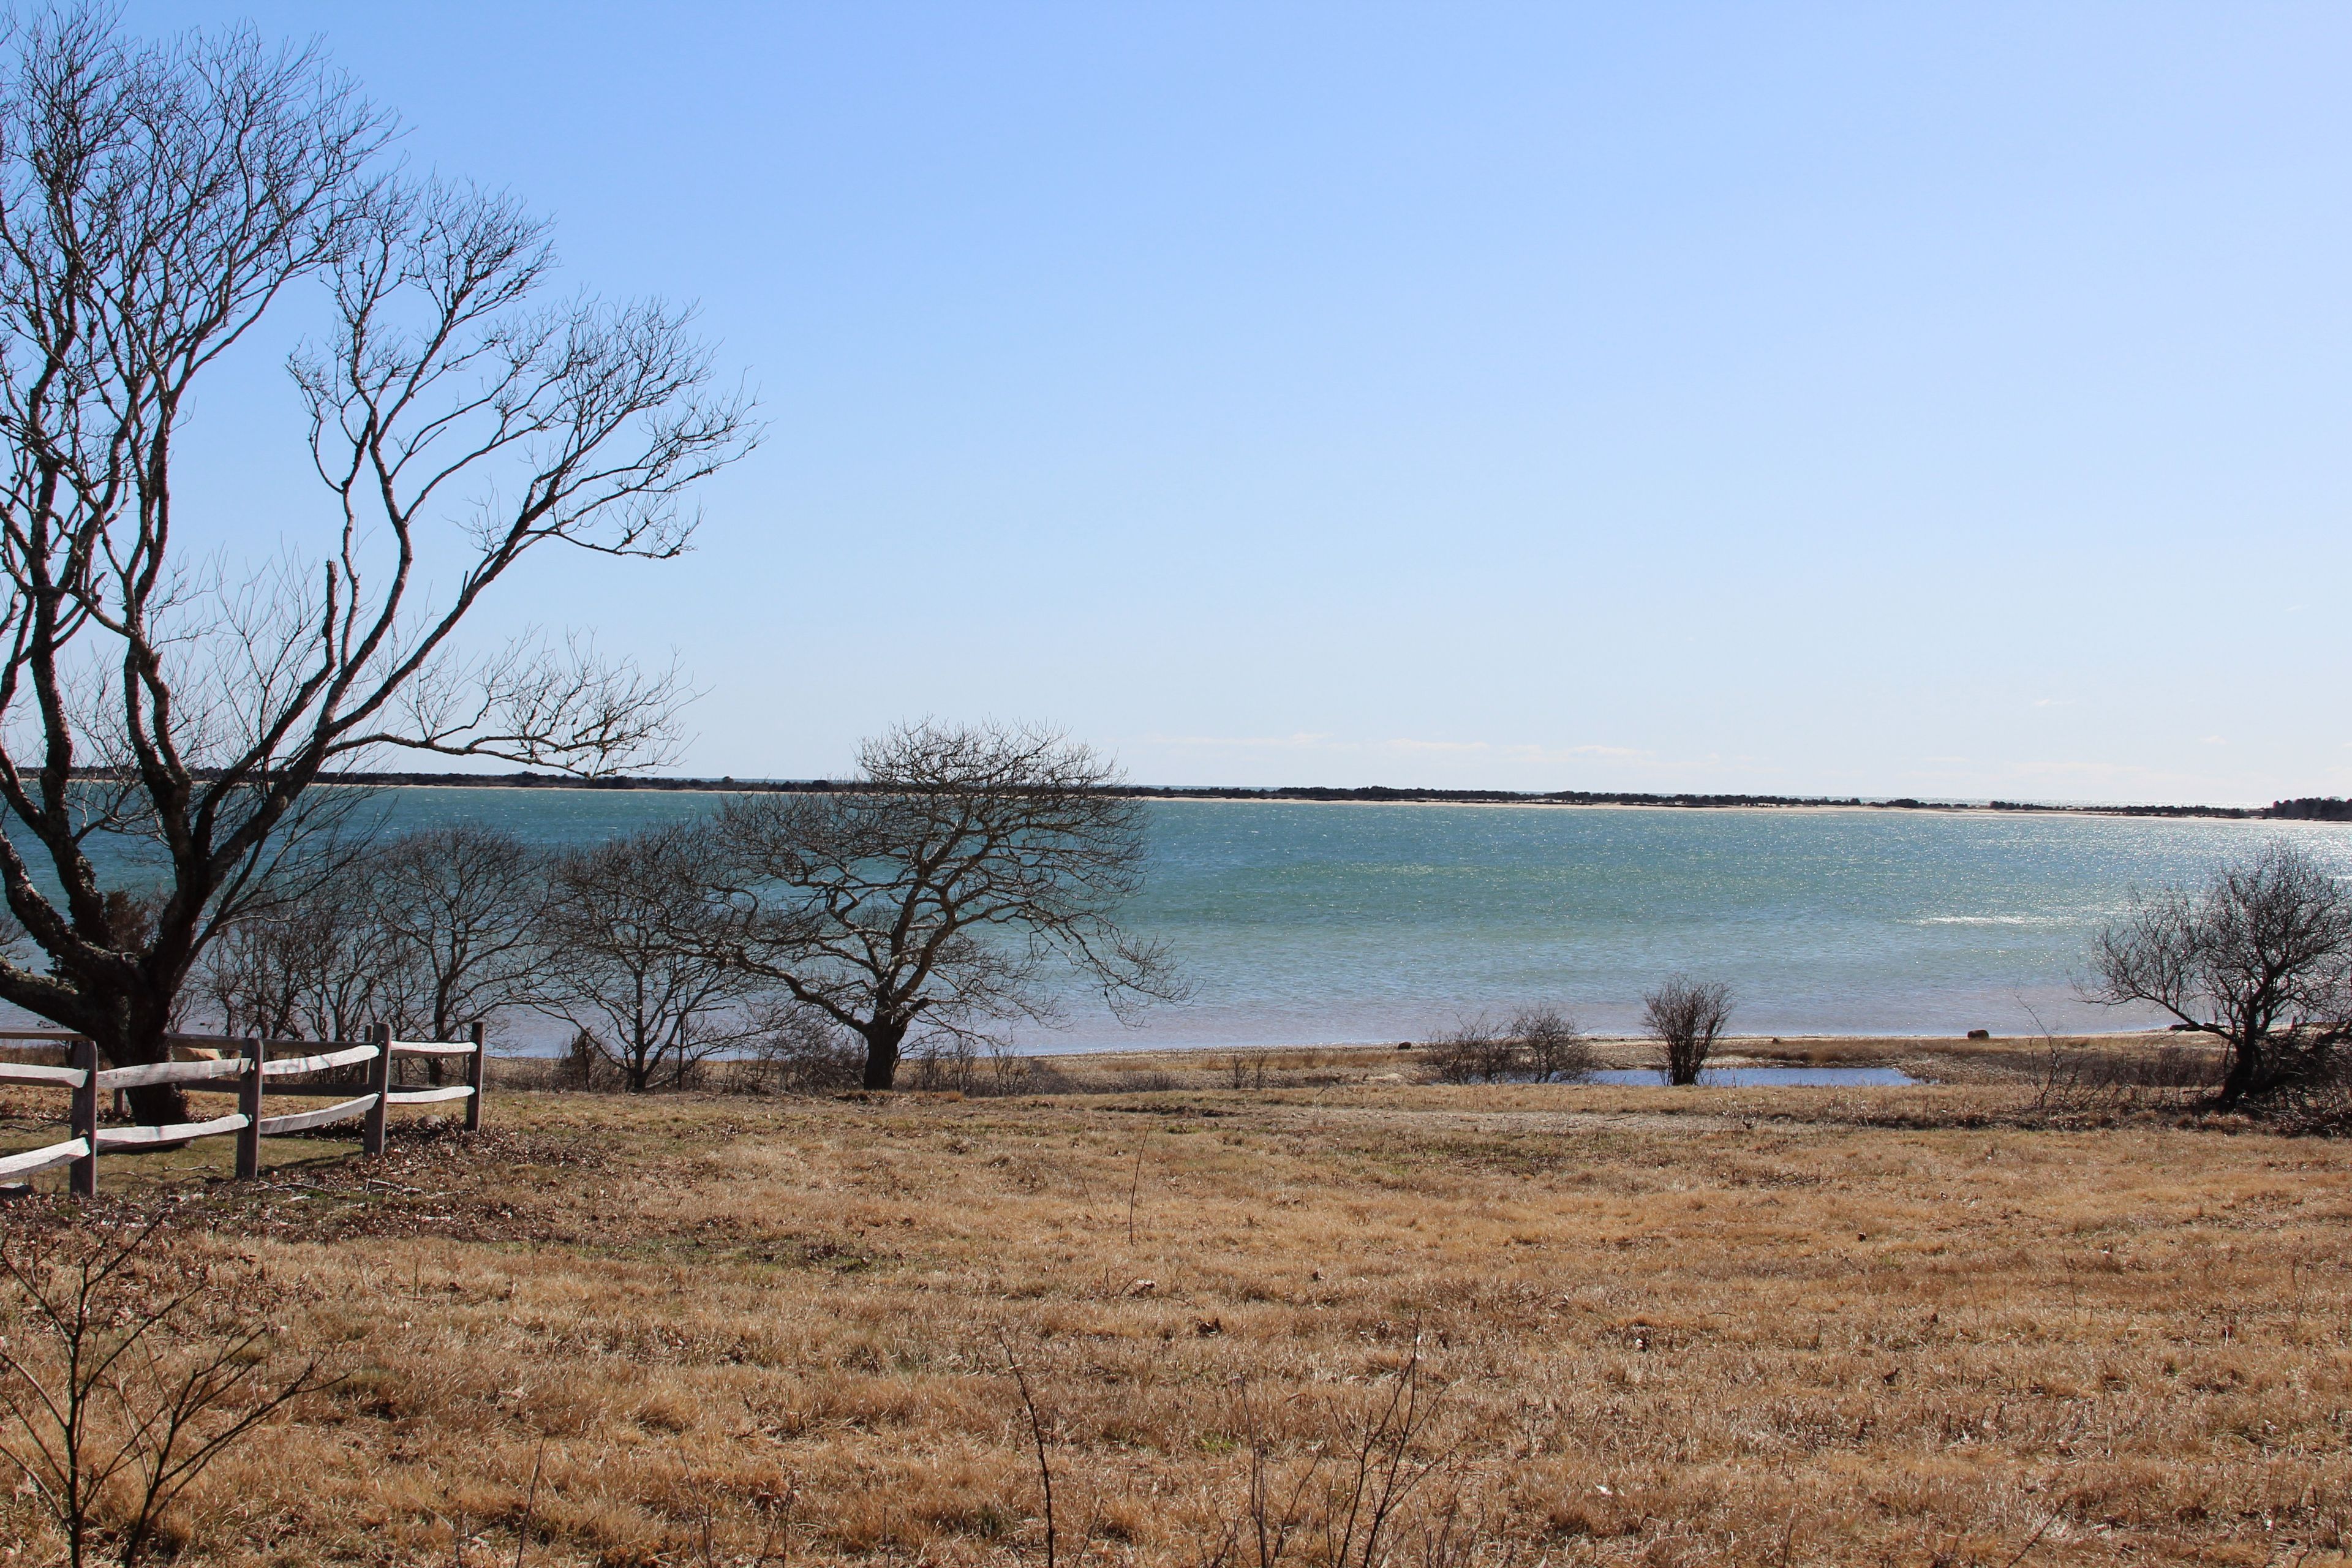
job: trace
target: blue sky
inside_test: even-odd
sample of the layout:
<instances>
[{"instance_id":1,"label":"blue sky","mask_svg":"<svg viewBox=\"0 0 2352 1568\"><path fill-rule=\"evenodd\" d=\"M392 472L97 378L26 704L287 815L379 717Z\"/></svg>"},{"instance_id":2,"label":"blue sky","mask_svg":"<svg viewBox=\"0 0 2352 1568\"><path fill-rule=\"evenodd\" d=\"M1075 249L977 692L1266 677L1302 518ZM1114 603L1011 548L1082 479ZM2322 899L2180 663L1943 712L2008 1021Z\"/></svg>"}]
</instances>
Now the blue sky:
<instances>
[{"instance_id":1,"label":"blue sky","mask_svg":"<svg viewBox=\"0 0 2352 1568\"><path fill-rule=\"evenodd\" d=\"M1115 751L1139 780L2200 800L2352 792L2343 599L2352 498L2352 12L2324 6L815 5L140 5L128 20L147 32L249 17L273 35L311 35L409 121L412 160L517 192L555 217L569 277L604 292L693 299L772 421L765 447L709 490L698 551L674 564L548 561L498 616L585 628L652 659L676 649L701 685L687 773L803 776L839 772L860 734L920 714L1048 719ZM188 499L258 552L312 534L327 515L303 480L294 399L258 352L204 405Z\"/></svg>"}]
</instances>

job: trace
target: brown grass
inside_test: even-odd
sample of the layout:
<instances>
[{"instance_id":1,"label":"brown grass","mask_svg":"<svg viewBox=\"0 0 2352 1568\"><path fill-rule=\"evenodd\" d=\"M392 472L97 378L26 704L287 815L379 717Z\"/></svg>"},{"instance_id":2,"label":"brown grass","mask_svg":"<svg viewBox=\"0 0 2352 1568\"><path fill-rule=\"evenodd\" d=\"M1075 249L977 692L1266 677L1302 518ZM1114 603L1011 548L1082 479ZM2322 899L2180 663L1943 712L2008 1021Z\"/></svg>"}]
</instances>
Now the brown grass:
<instances>
[{"instance_id":1,"label":"brown grass","mask_svg":"<svg viewBox=\"0 0 2352 1568\"><path fill-rule=\"evenodd\" d=\"M144 1169L180 1194L181 1245L249 1257L302 1303L295 1336L341 1362L352 1380L221 1466L184 1522L194 1563L464 1563L1042 1562L1035 1454L1005 1356L1019 1358L1045 1423L1064 1563L1256 1563L1250 1479L1298 1522L1283 1561L1324 1561L1328 1517L1408 1365L1436 1403L1398 1457L1413 1486L1397 1521L1395 1563L2324 1563L2342 1560L2352 1427L2352 1178L2342 1143L2146 1115L2092 1130L2029 1124L2030 1051L1902 1043L1900 1051L1976 1065L1970 1083L1863 1091L1434 1087L1386 1081L1387 1059L1328 1052L1297 1068L1346 1079L1317 1088L1178 1091L793 1102L506 1092L478 1139L407 1129L372 1170L331 1140L280 1140L267 1184L212 1182L215 1151L149 1157ZM21 1502L0 1523L46 1549ZM50 1223L38 1201L6 1223Z\"/></svg>"}]
</instances>

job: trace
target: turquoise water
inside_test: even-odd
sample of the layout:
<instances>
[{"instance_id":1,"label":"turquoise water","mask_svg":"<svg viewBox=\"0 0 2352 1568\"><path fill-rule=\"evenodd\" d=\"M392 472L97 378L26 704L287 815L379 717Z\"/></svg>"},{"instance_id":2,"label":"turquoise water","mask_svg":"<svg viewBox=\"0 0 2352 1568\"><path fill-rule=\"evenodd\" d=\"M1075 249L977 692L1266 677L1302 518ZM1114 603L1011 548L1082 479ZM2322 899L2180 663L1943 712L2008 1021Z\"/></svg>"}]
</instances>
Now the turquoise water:
<instances>
[{"instance_id":1,"label":"turquoise water","mask_svg":"<svg viewBox=\"0 0 2352 1568\"><path fill-rule=\"evenodd\" d=\"M1022 1035L1023 1048L1051 1050L1120 1045L1286 1044L1417 1039L1464 1015L1535 1001L1564 1002L1590 1029L1630 1029L1643 989L1677 969L1732 985L1736 1032L1946 1034L1983 1026L2003 1035L2052 1027L2121 1027L2148 1020L2084 1005L2072 992L2090 931L2120 908L2129 887L2200 874L2222 856L2286 831L2352 872L2352 828L2336 826L1867 811L1674 810L1210 802L1150 802L1150 882L1131 923L1170 942L1198 988L1191 1004L1160 1011L1133 1031L1076 1002L1066 1028ZM498 824L541 845L572 843L711 809L712 795L629 792L411 789L384 796L394 825L469 820Z\"/></svg>"},{"instance_id":2,"label":"turquoise water","mask_svg":"<svg viewBox=\"0 0 2352 1568\"><path fill-rule=\"evenodd\" d=\"M1632 1028L1643 989L1677 969L1731 984L1738 1031L1911 1034L2032 1030L2036 1012L2053 1026L2119 1027L2146 1020L2082 1005L2073 988L2090 932L2122 906L2130 886L2190 876L2288 825L1876 811L1732 811L1183 803L1154 809L1154 884L1135 919L1171 941L1202 984L1197 1002L1148 1031L1157 1039L1299 1041L1417 1039L1462 1013L1557 998L1593 1029ZM2352 829L2293 825L2302 839L2352 870Z\"/></svg>"}]
</instances>

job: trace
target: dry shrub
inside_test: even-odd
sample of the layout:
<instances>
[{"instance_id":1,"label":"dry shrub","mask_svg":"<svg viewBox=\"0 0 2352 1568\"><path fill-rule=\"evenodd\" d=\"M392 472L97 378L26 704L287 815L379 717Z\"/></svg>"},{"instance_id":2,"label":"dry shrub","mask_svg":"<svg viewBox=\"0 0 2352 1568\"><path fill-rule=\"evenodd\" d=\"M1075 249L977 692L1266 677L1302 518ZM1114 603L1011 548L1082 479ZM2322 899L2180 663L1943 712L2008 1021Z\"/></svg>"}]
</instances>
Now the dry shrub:
<instances>
[{"instance_id":1,"label":"dry shrub","mask_svg":"<svg viewBox=\"0 0 2352 1568\"><path fill-rule=\"evenodd\" d=\"M1245 1089L1265 1090L1269 1085L1269 1076L1275 1068L1275 1053L1265 1050L1234 1051L1226 1059L1226 1074L1230 1088L1238 1090Z\"/></svg>"},{"instance_id":2,"label":"dry shrub","mask_svg":"<svg viewBox=\"0 0 2352 1568\"><path fill-rule=\"evenodd\" d=\"M1643 996L1645 1026L1662 1047L1663 1064L1669 1084L1682 1086L1695 1085L1728 1021L1732 1004L1728 986L1719 983L1701 983L1678 974Z\"/></svg>"},{"instance_id":3,"label":"dry shrub","mask_svg":"<svg viewBox=\"0 0 2352 1568\"><path fill-rule=\"evenodd\" d=\"M1520 1062L1520 1043L1512 1034L1497 1029L1483 1016L1462 1020L1433 1036L1428 1047L1428 1069L1434 1080L1445 1083L1497 1082L1511 1075Z\"/></svg>"},{"instance_id":4,"label":"dry shrub","mask_svg":"<svg viewBox=\"0 0 2352 1568\"><path fill-rule=\"evenodd\" d=\"M1507 1031L1523 1050L1530 1077L1537 1082L1580 1082L1589 1078L1595 1065L1591 1043L1563 1009L1550 1004L1522 1009L1512 1017Z\"/></svg>"},{"instance_id":5,"label":"dry shrub","mask_svg":"<svg viewBox=\"0 0 2352 1568\"><path fill-rule=\"evenodd\" d=\"M2137 1051L2071 1044L2046 1038L2033 1102L2035 1111L2060 1113L2189 1106L2209 1099L2219 1086L2225 1065L2224 1054L2217 1048L2166 1042L2151 1050Z\"/></svg>"},{"instance_id":6,"label":"dry shrub","mask_svg":"<svg viewBox=\"0 0 2352 1568\"><path fill-rule=\"evenodd\" d=\"M1248 1454L1241 1494L1228 1501L1205 1563L1268 1568L1288 1561L1336 1568L1384 1568L1392 1562L1443 1568L1496 1557L1493 1548L1507 1545L1466 1492L1465 1434L1441 1431L1438 1421L1447 1391L1423 1359L1423 1336L1415 1329L1405 1358L1337 1397L1295 1402L1280 1436L1244 1379L1237 1384L1235 1426Z\"/></svg>"},{"instance_id":7,"label":"dry shrub","mask_svg":"<svg viewBox=\"0 0 2352 1568\"><path fill-rule=\"evenodd\" d=\"M737 1080L754 1089L790 1094L826 1094L860 1086L866 1055L861 1042L805 1005L792 1004L771 1008L762 1019L762 1028L751 1046L745 1061L707 1065L734 1068Z\"/></svg>"},{"instance_id":8,"label":"dry shrub","mask_svg":"<svg viewBox=\"0 0 2352 1568\"><path fill-rule=\"evenodd\" d=\"M1105 1076L1100 1081L1099 1092L1122 1093L1154 1093L1173 1091L1184 1087L1181 1079L1169 1072L1157 1070L1139 1070Z\"/></svg>"},{"instance_id":9,"label":"dry shrub","mask_svg":"<svg viewBox=\"0 0 2352 1568\"><path fill-rule=\"evenodd\" d=\"M280 1409L338 1381L318 1363L288 1357L278 1343L290 1303L259 1271L194 1255L163 1229L168 1210L142 1217L91 1212L77 1226L35 1224L0 1236L0 1457L22 1478L16 1494L36 1501L76 1568L103 1541L125 1568L153 1550L175 1556L191 1542L183 1502L209 1468Z\"/></svg>"},{"instance_id":10,"label":"dry shrub","mask_svg":"<svg viewBox=\"0 0 2352 1568\"><path fill-rule=\"evenodd\" d=\"M2307 1064L2301 1072L2275 1082L2248 1107L2263 1124L2302 1136L2352 1137L2352 1061L2340 1052L2331 1052Z\"/></svg>"}]
</instances>

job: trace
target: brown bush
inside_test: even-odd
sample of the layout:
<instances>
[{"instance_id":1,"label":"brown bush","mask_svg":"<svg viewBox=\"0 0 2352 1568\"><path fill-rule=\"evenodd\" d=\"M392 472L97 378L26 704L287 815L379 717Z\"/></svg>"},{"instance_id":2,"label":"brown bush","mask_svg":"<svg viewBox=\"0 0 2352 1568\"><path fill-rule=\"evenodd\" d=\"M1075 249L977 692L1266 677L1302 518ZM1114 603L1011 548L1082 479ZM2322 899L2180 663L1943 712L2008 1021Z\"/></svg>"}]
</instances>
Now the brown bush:
<instances>
[{"instance_id":1,"label":"brown bush","mask_svg":"<svg viewBox=\"0 0 2352 1568\"><path fill-rule=\"evenodd\" d=\"M1511 1075L1521 1062L1520 1042L1483 1017L1462 1020L1433 1036L1428 1046L1428 1071L1436 1081L1447 1083L1497 1082Z\"/></svg>"}]
</instances>

